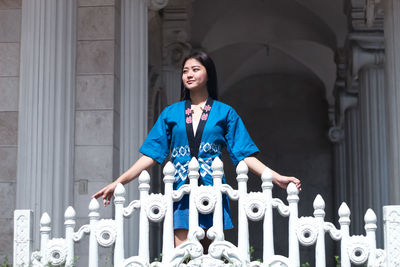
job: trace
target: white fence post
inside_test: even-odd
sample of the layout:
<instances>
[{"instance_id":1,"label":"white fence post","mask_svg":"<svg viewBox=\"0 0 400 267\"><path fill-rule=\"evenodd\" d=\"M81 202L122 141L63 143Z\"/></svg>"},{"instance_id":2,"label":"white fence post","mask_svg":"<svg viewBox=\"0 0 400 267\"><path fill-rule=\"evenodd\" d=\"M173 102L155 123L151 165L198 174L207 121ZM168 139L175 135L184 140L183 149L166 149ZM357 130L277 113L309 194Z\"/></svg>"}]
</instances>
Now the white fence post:
<instances>
[{"instance_id":1,"label":"white fence post","mask_svg":"<svg viewBox=\"0 0 400 267\"><path fill-rule=\"evenodd\" d=\"M375 214L372 209L368 209L364 217L365 225L366 236L367 236L369 248L368 267L373 267L375 266L376 252L376 234L375 232L377 228L376 221L377 223L377 218Z\"/></svg>"},{"instance_id":2,"label":"white fence post","mask_svg":"<svg viewBox=\"0 0 400 267\"><path fill-rule=\"evenodd\" d=\"M350 260L347 250L349 237L350 235L349 229L350 221L350 210L347 205L347 204L343 202L340 207L338 213L340 218L339 219L340 228L341 236L341 246L340 244L341 250L340 258L341 262L341 267L351 267Z\"/></svg>"},{"instance_id":3,"label":"white fence post","mask_svg":"<svg viewBox=\"0 0 400 267\"><path fill-rule=\"evenodd\" d=\"M75 219L76 213L73 207L69 206L66 210L64 215L65 219L65 240L67 248L67 252L66 259L65 267L70 267L74 266L74 239L73 241L74 229L76 224Z\"/></svg>"},{"instance_id":4,"label":"white fence post","mask_svg":"<svg viewBox=\"0 0 400 267\"><path fill-rule=\"evenodd\" d=\"M314 207L314 217L316 218L318 227L318 233L315 250L315 259L316 267L325 267L326 265L325 244L325 238L324 221L325 213L324 209L325 207L325 203L321 196L318 194L314 201L313 205Z\"/></svg>"},{"instance_id":5,"label":"white fence post","mask_svg":"<svg viewBox=\"0 0 400 267\"><path fill-rule=\"evenodd\" d=\"M167 208L166 213L164 218L163 231L163 235L162 262L165 263L169 262L174 248L174 238L173 215L173 201L172 197L173 189L173 184L175 180L174 173L175 175L175 169L174 165L169 161L165 166L163 170L164 178L163 180L165 184L165 192L164 196L166 200L167 204Z\"/></svg>"},{"instance_id":6,"label":"white fence post","mask_svg":"<svg viewBox=\"0 0 400 267\"><path fill-rule=\"evenodd\" d=\"M194 196L196 192L198 187L199 169L199 164L197 160L193 157L190 162L188 168L189 168L189 172L188 177L190 180L190 184L191 192L189 196L189 230L188 239L191 241L196 241L195 234L199 227L198 220L199 220L198 215L199 217L198 212L196 206L195 200L195 196Z\"/></svg>"},{"instance_id":7,"label":"white fence post","mask_svg":"<svg viewBox=\"0 0 400 267\"><path fill-rule=\"evenodd\" d=\"M30 258L32 251L32 235L33 212L30 210L14 210L14 235L13 258L13 263L17 266L30 266Z\"/></svg>"},{"instance_id":8,"label":"white fence post","mask_svg":"<svg viewBox=\"0 0 400 267\"><path fill-rule=\"evenodd\" d=\"M98 267L98 241L97 243L95 228L97 224L100 217L99 208L100 208L99 204L97 200L93 198L90 202L89 205L89 216L88 214L90 227L89 246L89 256L88 263L89 267Z\"/></svg>"},{"instance_id":9,"label":"white fence post","mask_svg":"<svg viewBox=\"0 0 400 267\"><path fill-rule=\"evenodd\" d=\"M115 238L114 259L114 265L118 267L122 266L122 264L124 260L124 235L123 237L124 231L123 226L124 224L123 219L123 211L125 200L125 196L126 192L122 184L119 183L116 188L114 192L115 215L115 224L117 231L116 240Z\"/></svg>"},{"instance_id":10,"label":"white fence post","mask_svg":"<svg viewBox=\"0 0 400 267\"><path fill-rule=\"evenodd\" d=\"M40 228L40 234L41 238L40 245L40 253L41 261L40 259L41 264L45 265L48 264L47 251L47 244L50 238L51 226L50 227L51 222L51 218L46 211L42 216L40 222L41 227Z\"/></svg>"},{"instance_id":11,"label":"white fence post","mask_svg":"<svg viewBox=\"0 0 400 267\"><path fill-rule=\"evenodd\" d=\"M298 195L299 191L294 183L290 183L287 188L287 195L288 193L287 201L288 199L290 213L289 218L289 258L294 264L294 266L300 266L299 244L296 232L296 227L298 219L298 205L299 199Z\"/></svg>"},{"instance_id":12,"label":"white fence post","mask_svg":"<svg viewBox=\"0 0 400 267\"><path fill-rule=\"evenodd\" d=\"M139 248L138 255L144 262L149 263L149 223L146 211L146 205L149 193L150 185L149 186L150 177L147 171L142 171L139 177L140 204L141 208L140 209L140 213L139 236Z\"/></svg>"},{"instance_id":13,"label":"white fence post","mask_svg":"<svg viewBox=\"0 0 400 267\"><path fill-rule=\"evenodd\" d=\"M217 156L212 163L212 167L213 173L212 171L213 183L213 189L216 194L216 203L213 216L213 227L215 234L214 241L224 241L223 222L223 205L221 188L222 186L222 178L224 173L223 170L223 163Z\"/></svg>"},{"instance_id":14,"label":"white fence post","mask_svg":"<svg viewBox=\"0 0 400 267\"><path fill-rule=\"evenodd\" d=\"M245 198L247 195L248 168L244 161L240 161L236 168L238 187L239 196L238 205L238 250L241 255L241 259L245 260L246 262L250 262L249 243L249 236L248 221L247 216L244 205Z\"/></svg>"},{"instance_id":15,"label":"white fence post","mask_svg":"<svg viewBox=\"0 0 400 267\"><path fill-rule=\"evenodd\" d=\"M262 174L262 189L264 194L266 198L266 209L264 217L263 226L264 231L263 232L263 259L265 263L268 259L274 255L274 246L273 223L273 219L272 196L272 191L273 185L272 181L273 177L271 170L267 167Z\"/></svg>"}]
</instances>

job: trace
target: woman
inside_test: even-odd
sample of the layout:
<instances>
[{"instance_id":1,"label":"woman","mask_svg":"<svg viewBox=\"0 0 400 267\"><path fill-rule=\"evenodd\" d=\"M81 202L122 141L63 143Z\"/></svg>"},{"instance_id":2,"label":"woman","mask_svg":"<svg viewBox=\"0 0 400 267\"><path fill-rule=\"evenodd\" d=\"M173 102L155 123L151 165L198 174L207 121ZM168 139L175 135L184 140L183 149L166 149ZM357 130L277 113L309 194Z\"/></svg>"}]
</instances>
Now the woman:
<instances>
[{"instance_id":1,"label":"woman","mask_svg":"<svg viewBox=\"0 0 400 267\"><path fill-rule=\"evenodd\" d=\"M102 196L104 205L108 205L118 183L126 184L138 176L142 171L150 168L158 162L162 164L171 151L171 160L176 169L174 189L178 188L187 182L188 164L192 157L197 157L200 167L200 175L199 182L205 185L212 185L211 164L213 159L221 155L221 149L226 147L233 162L236 166L243 159L250 171L260 176L267 167L254 156L259 150L251 139L242 121L235 111L229 106L217 101L217 77L214 63L210 57L203 52L194 52L183 61L181 89L183 101L174 104L164 109L139 151L143 154L132 166L116 180L92 196L96 198ZM184 196L181 201L174 203L174 221L175 247L187 240L188 228L188 195ZM284 189L290 182L294 182L299 190L301 185L299 180L293 177L283 176L273 171L273 182ZM230 212L228 199L225 194L223 199L224 213L224 229L233 228ZM206 230L212 226L212 214L199 214L199 225ZM207 247L209 241L203 243ZM225 176L222 180L225 184Z\"/></svg>"}]
</instances>

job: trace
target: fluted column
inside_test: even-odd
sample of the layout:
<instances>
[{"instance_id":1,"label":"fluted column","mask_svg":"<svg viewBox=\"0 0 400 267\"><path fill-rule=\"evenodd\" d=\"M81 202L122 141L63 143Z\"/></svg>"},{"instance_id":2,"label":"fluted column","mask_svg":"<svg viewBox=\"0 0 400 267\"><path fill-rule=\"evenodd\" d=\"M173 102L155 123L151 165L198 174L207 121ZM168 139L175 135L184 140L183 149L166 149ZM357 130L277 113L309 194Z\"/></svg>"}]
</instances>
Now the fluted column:
<instances>
[{"instance_id":1,"label":"fluted column","mask_svg":"<svg viewBox=\"0 0 400 267\"><path fill-rule=\"evenodd\" d=\"M122 173L128 169L140 156L138 151L144 140L148 131L148 42L148 8L155 10L165 7L168 1L164 0L153 1L143 0L122 0L121 3L121 121L120 150L120 172ZM139 216L132 216L129 221L127 229L127 236L133 237L125 239L125 250L131 254L138 251L139 221ZM129 201L139 198L138 184L137 179L127 185L127 198Z\"/></svg>"},{"instance_id":2,"label":"fluted column","mask_svg":"<svg viewBox=\"0 0 400 267\"><path fill-rule=\"evenodd\" d=\"M148 39L147 0L123 0L121 3L121 128L120 151L120 170L122 174L125 171L138 159L140 155L138 151L147 134L148 97ZM132 216L129 220L127 231L127 236L133 237L125 239L125 247L130 256L138 251L139 221L139 216ZM127 185L127 200L139 199L138 183L137 179Z\"/></svg>"},{"instance_id":3,"label":"fluted column","mask_svg":"<svg viewBox=\"0 0 400 267\"><path fill-rule=\"evenodd\" d=\"M385 50L386 58L385 64L386 84L385 88L387 120L387 132L388 152L388 172L390 190L389 191L389 204L400 204L400 194L398 193L400 189L400 108L400 52L398 48L400 43L400 0L384 0L384 12L385 16L384 21Z\"/></svg>"},{"instance_id":4,"label":"fluted column","mask_svg":"<svg viewBox=\"0 0 400 267\"><path fill-rule=\"evenodd\" d=\"M362 69L360 73L360 111L361 119L360 123L361 129L361 151L363 168L362 169L362 212L366 212L367 208L372 208L380 220L378 220L378 228L383 230L382 217L382 207L388 204L388 183L387 168L386 145L386 125L385 108L386 104L384 93L385 86L383 65L372 65ZM380 230L378 233L378 243L382 245L383 237Z\"/></svg>"},{"instance_id":5,"label":"fluted column","mask_svg":"<svg viewBox=\"0 0 400 267\"><path fill-rule=\"evenodd\" d=\"M351 228L353 233L363 228L364 223L363 221L364 211L360 209L362 202L360 197L361 193L362 177L361 159L360 118L359 108L358 105L349 109L346 114L345 127L345 137L346 155L345 155L348 167L346 171L346 185L347 189L346 202L351 208L351 215L352 219Z\"/></svg>"},{"instance_id":6,"label":"fluted column","mask_svg":"<svg viewBox=\"0 0 400 267\"><path fill-rule=\"evenodd\" d=\"M53 219L53 234L58 237L64 232L63 221L63 215L67 206L72 204L73 170L72 162L74 139L74 102L75 70L76 0L68 0L52 1L48 0L23 0L22 5L22 12L20 80L18 148L17 199L16 209L30 209L34 211L34 229L38 229L41 213L47 211ZM39 236L34 237L36 248Z\"/></svg>"}]
</instances>

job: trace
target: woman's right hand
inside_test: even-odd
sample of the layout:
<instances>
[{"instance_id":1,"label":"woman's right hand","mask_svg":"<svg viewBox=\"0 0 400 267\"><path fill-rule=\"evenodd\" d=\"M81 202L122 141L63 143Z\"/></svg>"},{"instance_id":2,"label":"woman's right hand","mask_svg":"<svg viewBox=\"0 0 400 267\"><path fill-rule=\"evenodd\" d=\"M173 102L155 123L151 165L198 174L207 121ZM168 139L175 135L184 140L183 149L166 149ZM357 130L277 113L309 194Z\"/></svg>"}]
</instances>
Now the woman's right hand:
<instances>
[{"instance_id":1,"label":"woman's right hand","mask_svg":"<svg viewBox=\"0 0 400 267\"><path fill-rule=\"evenodd\" d=\"M114 182L106 186L92 196L92 198L96 198L96 199L102 196L103 198L103 202L104 206L106 206L111 203L110 202L113 195L115 189L118 183L115 180Z\"/></svg>"}]
</instances>

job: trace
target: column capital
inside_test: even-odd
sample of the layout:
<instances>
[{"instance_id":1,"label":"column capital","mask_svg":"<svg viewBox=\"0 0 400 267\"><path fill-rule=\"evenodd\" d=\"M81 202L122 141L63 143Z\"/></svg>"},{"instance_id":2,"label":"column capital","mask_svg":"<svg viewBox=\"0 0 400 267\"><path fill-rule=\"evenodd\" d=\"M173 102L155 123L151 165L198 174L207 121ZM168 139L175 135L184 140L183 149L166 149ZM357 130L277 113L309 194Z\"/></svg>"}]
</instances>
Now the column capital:
<instances>
[{"instance_id":1,"label":"column capital","mask_svg":"<svg viewBox=\"0 0 400 267\"><path fill-rule=\"evenodd\" d=\"M362 48L357 45L353 45L352 49L351 50L351 58L350 56L351 64L351 75L354 79L358 79L358 74L361 69L369 65L380 65L384 64L385 60L385 56L384 51L383 49L370 50L366 50Z\"/></svg>"}]
</instances>

